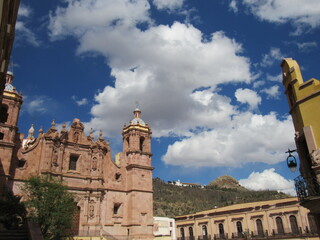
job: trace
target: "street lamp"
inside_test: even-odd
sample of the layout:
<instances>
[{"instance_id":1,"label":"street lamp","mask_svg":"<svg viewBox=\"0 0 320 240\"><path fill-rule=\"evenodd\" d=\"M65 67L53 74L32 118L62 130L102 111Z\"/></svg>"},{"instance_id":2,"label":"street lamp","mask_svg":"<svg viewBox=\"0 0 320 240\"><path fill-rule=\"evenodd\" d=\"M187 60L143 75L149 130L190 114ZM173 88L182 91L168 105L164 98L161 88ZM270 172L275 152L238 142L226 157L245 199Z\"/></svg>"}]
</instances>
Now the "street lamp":
<instances>
[{"instance_id":1,"label":"street lamp","mask_svg":"<svg viewBox=\"0 0 320 240\"><path fill-rule=\"evenodd\" d=\"M289 154L287 158L287 165L291 171L291 172L295 172L296 171L297 163L296 158L290 153L296 152L296 150L292 150L288 149L288 150L289 151L285 152Z\"/></svg>"}]
</instances>

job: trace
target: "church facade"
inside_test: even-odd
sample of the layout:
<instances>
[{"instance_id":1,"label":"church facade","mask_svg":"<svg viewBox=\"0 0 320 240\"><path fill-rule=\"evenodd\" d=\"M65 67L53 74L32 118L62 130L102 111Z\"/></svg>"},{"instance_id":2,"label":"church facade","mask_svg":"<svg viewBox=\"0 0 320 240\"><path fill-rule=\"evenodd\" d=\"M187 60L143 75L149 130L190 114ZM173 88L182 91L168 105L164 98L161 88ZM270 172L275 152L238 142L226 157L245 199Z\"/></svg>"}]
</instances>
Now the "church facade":
<instances>
[{"instance_id":1,"label":"church facade","mask_svg":"<svg viewBox=\"0 0 320 240\"><path fill-rule=\"evenodd\" d=\"M123 127L123 151L116 155L116 161L112 159L110 144L103 139L101 130L99 137L95 140L91 129L87 137L84 132L84 124L78 119L74 119L69 129L64 124L61 130L57 130L53 121L50 129L46 132L40 129L37 138L33 126L30 128L27 138L22 134L18 133L17 123L22 102L22 96L11 86L13 75L9 73L3 97L2 110L6 113L1 117L0 128L0 155L1 163L0 170L1 184L6 185L13 190L15 194L20 194L20 185L31 176L49 175L63 180L70 191L74 193L78 211L75 221L75 236L98 236L141 239L153 239L153 202L151 154L151 128L140 118L141 112L137 107L134 111L134 117L130 124Z\"/></svg>"}]
</instances>

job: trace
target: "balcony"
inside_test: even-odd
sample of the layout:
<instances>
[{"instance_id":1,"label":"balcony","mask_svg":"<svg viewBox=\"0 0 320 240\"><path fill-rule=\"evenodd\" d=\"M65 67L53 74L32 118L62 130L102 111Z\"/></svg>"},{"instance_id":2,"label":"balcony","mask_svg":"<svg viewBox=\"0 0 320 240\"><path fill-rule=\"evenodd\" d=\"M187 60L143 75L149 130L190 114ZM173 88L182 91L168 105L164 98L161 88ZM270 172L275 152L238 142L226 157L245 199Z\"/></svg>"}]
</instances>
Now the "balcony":
<instances>
[{"instance_id":1,"label":"balcony","mask_svg":"<svg viewBox=\"0 0 320 240\"><path fill-rule=\"evenodd\" d=\"M316 178L314 177L306 177L298 176L298 177L294 179L295 183L296 193L297 191L297 197L299 198L300 202L308 201L314 199L320 199L320 187L318 182Z\"/></svg>"},{"instance_id":2,"label":"balcony","mask_svg":"<svg viewBox=\"0 0 320 240\"><path fill-rule=\"evenodd\" d=\"M307 228L307 229L303 230L300 228L293 231L290 229L284 229L280 232L276 230L275 229L270 232L266 231L262 232L251 231L250 234L248 231L243 233L232 233L229 237L228 234L215 234L211 237L210 235L205 236L193 237L186 236L184 237L178 237L177 240L260 240L271 239L275 240L282 239L297 239L314 237L318 237L320 236L318 232L316 231L312 231Z\"/></svg>"}]
</instances>

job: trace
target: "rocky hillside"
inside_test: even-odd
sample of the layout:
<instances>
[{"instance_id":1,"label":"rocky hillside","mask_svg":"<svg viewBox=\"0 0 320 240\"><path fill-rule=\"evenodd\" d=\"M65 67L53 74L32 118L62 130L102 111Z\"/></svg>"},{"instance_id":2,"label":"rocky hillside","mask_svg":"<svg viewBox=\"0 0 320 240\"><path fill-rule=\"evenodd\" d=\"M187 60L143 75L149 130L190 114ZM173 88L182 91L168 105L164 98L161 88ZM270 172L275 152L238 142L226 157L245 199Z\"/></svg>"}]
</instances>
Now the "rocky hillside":
<instances>
[{"instance_id":1,"label":"rocky hillside","mask_svg":"<svg viewBox=\"0 0 320 240\"><path fill-rule=\"evenodd\" d=\"M232 177L227 175L223 176L221 176L214 180L209 183L208 186L211 186L223 189L233 189L245 191L249 191L247 189L240 185L238 181Z\"/></svg>"},{"instance_id":2,"label":"rocky hillside","mask_svg":"<svg viewBox=\"0 0 320 240\"><path fill-rule=\"evenodd\" d=\"M168 184L158 178L153 179L154 201L154 216L163 216L172 217L210 209L240 203L277 199L289 197L288 195L274 191L251 191L241 187L237 181L231 177L226 176L216 180L211 184L205 188L185 187L181 187ZM216 183L221 181L221 185Z\"/></svg>"}]
</instances>

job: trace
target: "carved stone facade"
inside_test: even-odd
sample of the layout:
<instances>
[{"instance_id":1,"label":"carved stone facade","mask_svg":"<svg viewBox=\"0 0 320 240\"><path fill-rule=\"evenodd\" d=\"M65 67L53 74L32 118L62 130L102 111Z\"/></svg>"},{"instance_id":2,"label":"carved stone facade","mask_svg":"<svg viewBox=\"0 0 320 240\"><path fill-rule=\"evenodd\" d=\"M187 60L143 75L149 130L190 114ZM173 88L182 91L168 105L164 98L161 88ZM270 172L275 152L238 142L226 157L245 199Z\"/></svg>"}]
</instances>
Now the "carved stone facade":
<instances>
[{"instance_id":1,"label":"carved stone facade","mask_svg":"<svg viewBox=\"0 0 320 240\"><path fill-rule=\"evenodd\" d=\"M100 130L100 135L96 141L91 130L89 136L85 136L83 123L78 119L74 119L68 130L64 124L59 132L52 121L51 128L45 133L41 128L37 137L34 136L34 127L30 128L27 139L17 133L17 125L18 115L22 101L22 97L14 91L5 91L5 96L12 95L4 98L9 102L4 102L8 108L8 119L5 123L1 123L0 130L4 136L0 143L0 152L1 160L8 186L16 193L20 193L20 185L32 175L49 175L61 178L75 195L79 212L78 223L74 230L78 236L102 236L127 237L137 239L153 239L153 205L151 151L151 129L140 117L141 110L135 109L134 118L129 125L123 128L123 151L117 155L117 162L113 161L109 143L104 140Z\"/></svg>"}]
</instances>

